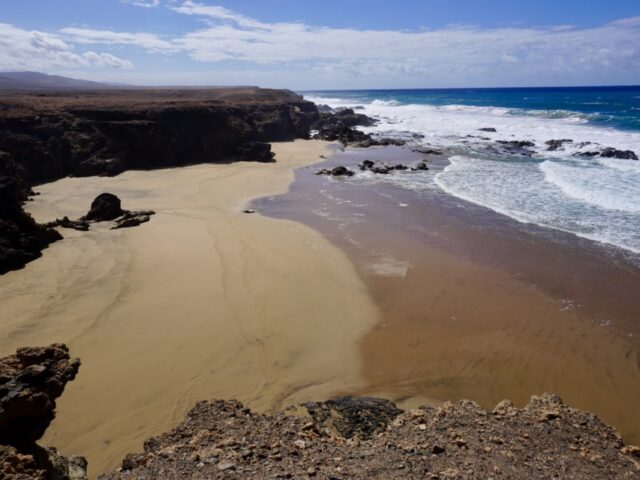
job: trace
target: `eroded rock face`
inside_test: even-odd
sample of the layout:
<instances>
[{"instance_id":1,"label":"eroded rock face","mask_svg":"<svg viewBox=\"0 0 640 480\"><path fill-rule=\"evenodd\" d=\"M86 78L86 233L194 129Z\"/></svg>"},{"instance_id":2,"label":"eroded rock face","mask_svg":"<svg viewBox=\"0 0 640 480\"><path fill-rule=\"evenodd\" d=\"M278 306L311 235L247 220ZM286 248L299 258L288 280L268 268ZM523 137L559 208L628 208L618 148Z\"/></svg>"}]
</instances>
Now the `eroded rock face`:
<instances>
[{"instance_id":1,"label":"eroded rock face","mask_svg":"<svg viewBox=\"0 0 640 480\"><path fill-rule=\"evenodd\" d=\"M624 445L619 434L593 415L567 406L555 395L546 394L532 399L524 409L517 409L508 401L501 402L491 414L472 401L448 402L438 408L428 407L402 412L391 402L379 399L346 397L325 402L315 403L270 416L255 414L238 402L215 401L198 403L183 422L169 433L147 440L142 453L127 455L120 470L101 476L103 480L135 479L139 480L196 478L269 479L275 478L406 479L546 478L587 479L640 478L640 449Z\"/></svg>"},{"instance_id":2,"label":"eroded rock face","mask_svg":"<svg viewBox=\"0 0 640 480\"><path fill-rule=\"evenodd\" d=\"M275 154L271 151L271 146L269 143L252 141L246 143L239 148L237 156L238 160L243 161L270 162L274 161Z\"/></svg>"},{"instance_id":3,"label":"eroded rock face","mask_svg":"<svg viewBox=\"0 0 640 480\"><path fill-rule=\"evenodd\" d=\"M0 156L0 274L19 268L28 262L40 257L42 249L63 237L56 231L36 223L33 218L24 211L21 205L28 195L28 187L21 185L18 177L2 174L2 167L11 168L3 164Z\"/></svg>"},{"instance_id":4,"label":"eroded rock face","mask_svg":"<svg viewBox=\"0 0 640 480\"><path fill-rule=\"evenodd\" d=\"M61 344L55 344L48 347L18 349L16 354L0 359L0 479L20 479L33 478L47 480L86 480L86 461L80 457L67 458L59 454L54 448L42 448L35 442L40 439L55 416L56 399L62 394L67 383L76 377L81 361L70 359L68 348Z\"/></svg>"}]
</instances>

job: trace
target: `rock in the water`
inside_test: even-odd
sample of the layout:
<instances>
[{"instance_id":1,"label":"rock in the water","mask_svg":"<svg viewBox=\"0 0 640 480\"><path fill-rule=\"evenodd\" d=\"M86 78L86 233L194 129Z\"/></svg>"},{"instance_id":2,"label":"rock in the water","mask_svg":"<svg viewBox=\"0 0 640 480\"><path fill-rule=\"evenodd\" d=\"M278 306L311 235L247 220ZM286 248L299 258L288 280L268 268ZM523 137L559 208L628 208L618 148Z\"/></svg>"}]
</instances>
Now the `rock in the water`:
<instances>
[{"instance_id":1,"label":"rock in the water","mask_svg":"<svg viewBox=\"0 0 640 480\"><path fill-rule=\"evenodd\" d=\"M342 176L353 176L354 172L343 166L338 166L331 169L323 169L317 172L316 175Z\"/></svg>"},{"instance_id":2,"label":"rock in the water","mask_svg":"<svg viewBox=\"0 0 640 480\"><path fill-rule=\"evenodd\" d=\"M599 151L581 152L576 155L592 157L598 156L606 158L611 158L631 160L639 160L635 152L630 150L620 150L610 147L604 149Z\"/></svg>"},{"instance_id":3,"label":"rock in the water","mask_svg":"<svg viewBox=\"0 0 640 480\"><path fill-rule=\"evenodd\" d=\"M101 222L114 220L124 214L124 212L121 207L121 201L116 195L109 193L102 193L95 198L92 203L89 211L84 218L84 220Z\"/></svg>"},{"instance_id":4,"label":"rock in the water","mask_svg":"<svg viewBox=\"0 0 640 480\"><path fill-rule=\"evenodd\" d=\"M493 132L493 133L497 132L496 128L492 127L483 127L478 129L479 131L488 132Z\"/></svg>"},{"instance_id":5,"label":"rock in the water","mask_svg":"<svg viewBox=\"0 0 640 480\"><path fill-rule=\"evenodd\" d=\"M255 161L264 163L273 161L275 155L271 150L271 144L263 142L252 141L244 144L238 150L238 160L243 161Z\"/></svg>"},{"instance_id":6,"label":"rock in the water","mask_svg":"<svg viewBox=\"0 0 640 480\"><path fill-rule=\"evenodd\" d=\"M414 168L413 166L411 170L416 171L424 171L429 170L428 166L427 166L426 162L419 162Z\"/></svg>"},{"instance_id":7,"label":"rock in the water","mask_svg":"<svg viewBox=\"0 0 640 480\"><path fill-rule=\"evenodd\" d=\"M512 147L517 148L521 148L534 147L535 143L530 141L508 140L510 141L500 140L499 139L498 143Z\"/></svg>"},{"instance_id":8,"label":"rock in the water","mask_svg":"<svg viewBox=\"0 0 640 480\"><path fill-rule=\"evenodd\" d=\"M565 143L573 143L573 140L569 139L553 139L546 142L544 143L548 146L547 150L550 151L555 151L561 148L562 148Z\"/></svg>"}]
</instances>

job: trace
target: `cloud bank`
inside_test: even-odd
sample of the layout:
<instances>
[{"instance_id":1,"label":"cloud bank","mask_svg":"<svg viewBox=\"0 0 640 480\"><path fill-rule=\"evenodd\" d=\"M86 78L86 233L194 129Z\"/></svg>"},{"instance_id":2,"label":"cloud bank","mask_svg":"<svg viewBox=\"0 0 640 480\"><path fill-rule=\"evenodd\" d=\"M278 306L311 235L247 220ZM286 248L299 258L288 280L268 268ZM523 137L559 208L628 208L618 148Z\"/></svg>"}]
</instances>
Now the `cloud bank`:
<instances>
[{"instance_id":1,"label":"cloud bank","mask_svg":"<svg viewBox=\"0 0 640 480\"><path fill-rule=\"evenodd\" d=\"M99 53L92 51L81 53L76 52L73 46L66 42L58 35L34 30L30 31L21 29L5 23L0 23L0 70L41 70L46 71L69 68L97 67L123 69L134 69L133 63L109 53Z\"/></svg>"},{"instance_id":2,"label":"cloud bank","mask_svg":"<svg viewBox=\"0 0 640 480\"><path fill-rule=\"evenodd\" d=\"M48 35L41 32L26 32L5 24L4 29L14 28L11 38L20 37L18 58L36 59L39 64L52 65L72 62L130 68L132 63L109 54L74 54L72 45L88 45L110 49L118 46L139 49L151 55L164 54L188 63L190 70L201 73L206 67L216 71L218 80L227 78L241 70L262 72L275 81L282 79L281 85L300 87L448 86L475 85L611 83L619 79L640 81L640 16L591 27L572 26L483 28L472 26L454 26L433 30L398 31L337 28L292 22L269 23L248 17L227 8L189 0L174 0L162 6L158 0L122 0L143 7L164 7L179 15L191 16L197 21L197 27L186 33L165 36L144 32L121 32L70 27ZM8 62L10 43L0 29L0 69Z\"/></svg>"}]
</instances>

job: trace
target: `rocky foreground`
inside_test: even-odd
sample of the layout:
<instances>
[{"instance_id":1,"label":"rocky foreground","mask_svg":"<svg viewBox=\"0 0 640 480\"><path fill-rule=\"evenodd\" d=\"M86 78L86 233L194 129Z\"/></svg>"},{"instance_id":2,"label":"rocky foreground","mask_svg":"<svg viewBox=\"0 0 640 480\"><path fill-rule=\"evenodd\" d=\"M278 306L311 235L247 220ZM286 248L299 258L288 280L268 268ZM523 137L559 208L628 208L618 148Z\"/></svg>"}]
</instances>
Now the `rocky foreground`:
<instances>
[{"instance_id":1,"label":"rocky foreground","mask_svg":"<svg viewBox=\"0 0 640 480\"><path fill-rule=\"evenodd\" d=\"M618 433L595 416L564 405L559 398L551 394L533 398L524 409L517 409L509 401L503 401L490 413L472 401L448 402L439 408L424 407L404 413L386 400L348 397L321 403L312 403L293 411L267 416L255 414L238 402L213 401L199 403L188 415L186 420L170 433L148 440L142 454L128 455L119 471L100 477L104 480L128 479L243 478L261 479L286 478L356 479L455 479L524 478L603 479L640 478L640 448L625 446Z\"/></svg>"},{"instance_id":2,"label":"rocky foreground","mask_svg":"<svg viewBox=\"0 0 640 480\"><path fill-rule=\"evenodd\" d=\"M489 413L472 401L447 402L439 408L425 406L411 411L403 411L387 400L363 397L344 397L322 402L299 405L273 415L256 414L236 401L201 401L188 413L187 418L171 432L146 441L143 452L128 455L116 471L102 475L101 480L148 479L281 478L358 479L477 479L501 478L640 479L640 448L625 445L619 433L594 415L566 406L556 395L533 396L528 405L520 410L505 400ZM42 447L36 444L54 417L56 400L78 372L79 360L71 360L66 345L54 345L43 348L22 348L14 355L0 359L0 479L81 480L86 478L86 463L82 457L63 457L53 448Z\"/></svg>"}]
</instances>

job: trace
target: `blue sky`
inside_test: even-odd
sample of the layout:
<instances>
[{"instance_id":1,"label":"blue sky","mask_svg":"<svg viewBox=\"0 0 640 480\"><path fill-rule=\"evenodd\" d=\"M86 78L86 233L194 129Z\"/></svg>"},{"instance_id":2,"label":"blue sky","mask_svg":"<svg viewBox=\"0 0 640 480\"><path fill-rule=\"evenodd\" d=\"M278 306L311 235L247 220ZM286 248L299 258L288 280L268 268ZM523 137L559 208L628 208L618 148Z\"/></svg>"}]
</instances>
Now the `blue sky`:
<instances>
[{"instance_id":1,"label":"blue sky","mask_svg":"<svg viewBox=\"0 0 640 480\"><path fill-rule=\"evenodd\" d=\"M0 71L35 70L90 79L152 85L208 85L253 84L301 89L454 87L640 84L640 0L528 0L503 0L343 1L263 0L0 0Z\"/></svg>"}]
</instances>

